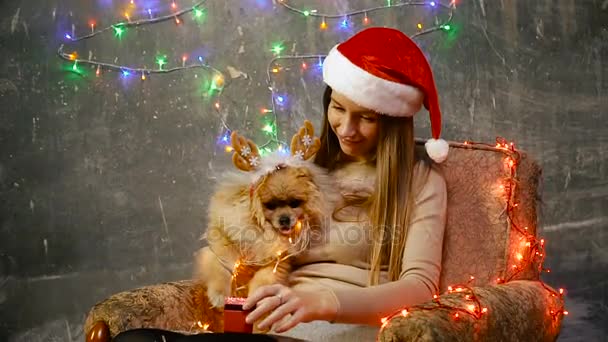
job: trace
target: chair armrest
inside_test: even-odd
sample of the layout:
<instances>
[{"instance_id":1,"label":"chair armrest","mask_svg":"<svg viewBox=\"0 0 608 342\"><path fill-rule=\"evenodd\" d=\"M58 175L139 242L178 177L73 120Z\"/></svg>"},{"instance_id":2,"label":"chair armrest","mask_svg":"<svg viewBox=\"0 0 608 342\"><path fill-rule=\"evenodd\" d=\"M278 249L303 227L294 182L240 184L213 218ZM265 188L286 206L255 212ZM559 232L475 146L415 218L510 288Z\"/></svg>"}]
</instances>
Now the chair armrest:
<instances>
[{"instance_id":1,"label":"chair armrest","mask_svg":"<svg viewBox=\"0 0 608 342\"><path fill-rule=\"evenodd\" d=\"M559 335L563 313L563 299L546 288L539 281L520 280L498 285L491 285L471 288L483 308L487 308L487 312L476 316L468 313L467 308L474 302L465 299L464 293L454 292L440 296L439 302L450 307L443 307L435 301L410 308L404 317L403 313L391 317L379 332L378 341L533 341L555 341ZM462 312L452 308L463 308Z\"/></svg>"},{"instance_id":2,"label":"chair armrest","mask_svg":"<svg viewBox=\"0 0 608 342\"><path fill-rule=\"evenodd\" d=\"M206 329L210 331L223 331L223 314L222 310L212 308L208 302L204 286L194 281L180 281L149 286L117 293L98 303L91 309L85 321L84 330L87 341L107 341L123 331L139 328L154 328L193 334L202 332Z\"/></svg>"}]
</instances>

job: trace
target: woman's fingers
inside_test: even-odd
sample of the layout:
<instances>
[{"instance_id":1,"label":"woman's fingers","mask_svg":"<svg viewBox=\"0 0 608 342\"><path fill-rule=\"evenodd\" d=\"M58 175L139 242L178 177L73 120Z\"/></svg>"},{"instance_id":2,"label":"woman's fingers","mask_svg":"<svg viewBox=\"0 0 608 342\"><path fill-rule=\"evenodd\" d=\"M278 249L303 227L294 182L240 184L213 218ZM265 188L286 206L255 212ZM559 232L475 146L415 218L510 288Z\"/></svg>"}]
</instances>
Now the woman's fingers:
<instances>
[{"instance_id":1,"label":"woman's fingers","mask_svg":"<svg viewBox=\"0 0 608 342\"><path fill-rule=\"evenodd\" d=\"M287 322L293 316L289 313L273 324L270 329L272 331L276 331L276 328L279 327Z\"/></svg>"},{"instance_id":2,"label":"woman's fingers","mask_svg":"<svg viewBox=\"0 0 608 342\"><path fill-rule=\"evenodd\" d=\"M255 306L255 309L248 314L245 321L249 324L256 322L266 315L268 315L256 326L260 329L265 329L272 327L275 332L283 332L292 328L302 321L307 311L301 298L289 288L279 284L263 286L252 293L247 299L243 307L245 311Z\"/></svg>"},{"instance_id":3,"label":"woman's fingers","mask_svg":"<svg viewBox=\"0 0 608 342\"><path fill-rule=\"evenodd\" d=\"M279 284L272 285L262 286L252 293L246 300L243 306L243 310L248 310L260 302L263 298L275 295L280 292L283 286Z\"/></svg>"},{"instance_id":4,"label":"woman's fingers","mask_svg":"<svg viewBox=\"0 0 608 342\"><path fill-rule=\"evenodd\" d=\"M303 308L301 308L294 313L286 320L280 324L279 324L273 329L277 333L282 333L287 331L291 329L301 322L302 322L303 316L304 316L304 312Z\"/></svg>"},{"instance_id":5,"label":"woman's fingers","mask_svg":"<svg viewBox=\"0 0 608 342\"><path fill-rule=\"evenodd\" d=\"M264 329L273 325L281 320L287 315L291 314L292 312L297 310L299 306L297 300L291 300L279 306L270 314L258 325L260 329Z\"/></svg>"},{"instance_id":6,"label":"woman's fingers","mask_svg":"<svg viewBox=\"0 0 608 342\"><path fill-rule=\"evenodd\" d=\"M257 305L255 309L247 315L246 319L246 323L251 324L255 322L268 313L276 308L279 304L279 298L275 296L270 296L272 297L267 297L260 300Z\"/></svg>"}]
</instances>

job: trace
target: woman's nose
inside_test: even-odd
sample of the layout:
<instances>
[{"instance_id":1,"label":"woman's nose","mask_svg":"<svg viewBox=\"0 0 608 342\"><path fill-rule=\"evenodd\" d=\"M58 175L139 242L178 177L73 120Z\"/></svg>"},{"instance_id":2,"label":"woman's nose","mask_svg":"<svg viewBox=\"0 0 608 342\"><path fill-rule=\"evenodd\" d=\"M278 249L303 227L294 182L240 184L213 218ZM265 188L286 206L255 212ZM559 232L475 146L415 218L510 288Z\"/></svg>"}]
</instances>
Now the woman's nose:
<instances>
[{"instance_id":1,"label":"woman's nose","mask_svg":"<svg viewBox=\"0 0 608 342\"><path fill-rule=\"evenodd\" d=\"M345 116L340 124L338 128L338 134L342 137L351 137L355 135L357 130L356 125L356 124L352 118Z\"/></svg>"}]
</instances>

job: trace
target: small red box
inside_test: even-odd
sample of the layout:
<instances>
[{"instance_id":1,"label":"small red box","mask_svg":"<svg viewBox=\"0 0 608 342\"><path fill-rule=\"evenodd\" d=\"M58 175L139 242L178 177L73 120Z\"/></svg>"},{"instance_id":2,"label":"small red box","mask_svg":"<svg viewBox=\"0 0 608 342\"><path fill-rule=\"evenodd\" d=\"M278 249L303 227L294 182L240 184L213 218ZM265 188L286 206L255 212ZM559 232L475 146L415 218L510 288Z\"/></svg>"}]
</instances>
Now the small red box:
<instances>
[{"instance_id":1,"label":"small red box","mask_svg":"<svg viewBox=\"0 0 608 342\"><path fill-rule=\"evenodd\" d=\"M233 297L228 297L225 299L224 314L224 332L252 333L253 329L253 325L245 322L246 317L251 310L243 310L242 307L246 299L247 298Z\"/></svg>"}]
</instances>

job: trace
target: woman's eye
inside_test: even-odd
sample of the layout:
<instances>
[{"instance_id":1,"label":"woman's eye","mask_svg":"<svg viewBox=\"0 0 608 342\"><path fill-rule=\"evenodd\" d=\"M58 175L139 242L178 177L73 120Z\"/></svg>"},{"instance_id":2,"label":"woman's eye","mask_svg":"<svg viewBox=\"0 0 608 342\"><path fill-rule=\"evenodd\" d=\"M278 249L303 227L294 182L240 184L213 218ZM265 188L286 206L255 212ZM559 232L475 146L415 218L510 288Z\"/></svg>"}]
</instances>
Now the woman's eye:
<instances>
[{"instance_id":1,"label":"woman's eye","mask_svg":"<svg viewBox=\"0 0 608 342\"><path fill-rule=\"evenodd\" d=\"M360 118L368 122L374 122L376 119L373 117L368 116L364 116Z\"/></svg>"},{"instance_id":2,"label":"woman's eye","mask_svg":"<svg viewBox=\"0 0 608 342\"><path fill-rule=\"evenodd\" d=\"M337 111L342 112L344 111L344 108L340 107L333 105L335 106L332 106L333 109Z\"/></svg>"}]
</instances>

